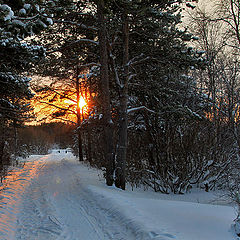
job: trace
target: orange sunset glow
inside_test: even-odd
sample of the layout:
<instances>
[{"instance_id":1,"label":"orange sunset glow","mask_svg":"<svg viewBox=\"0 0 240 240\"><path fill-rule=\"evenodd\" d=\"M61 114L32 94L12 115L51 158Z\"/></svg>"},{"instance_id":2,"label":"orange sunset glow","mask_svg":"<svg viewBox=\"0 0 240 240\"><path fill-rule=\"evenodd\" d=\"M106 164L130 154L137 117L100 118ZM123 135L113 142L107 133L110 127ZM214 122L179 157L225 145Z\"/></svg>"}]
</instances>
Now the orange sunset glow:
<instances>
[{"instance_id":1,"label":"orange sunset glow","mask_svg":"<svg viewBox=\"0 0 240 240\"><path fill-rule=\"evenodd\" d=\"M87 92L80 96L79 104L77 102L75 93L69 93L69 91L63 90L59 90L58 94L54 93L56 92L37 93L32 100L32 104L34 107L34 114L37 120L32 123L35 124L42 121L46 122L57 121L68 121L73 123L77 123L77 103L81 111L80 110L80 114L85 116L88 115L89 110L90 96L91 95Z\"/></svg>"},{"instance_id":2,"label":"orange sunset glow","mask_svg":"<svg viewBox=\"0 0 240 240\"><path fill-rule=\"evenodd\" d=\"M87 104L84 98L81 96L79 101L78 105L80 109L83 109Z\"/></svg>"}]
</instances>

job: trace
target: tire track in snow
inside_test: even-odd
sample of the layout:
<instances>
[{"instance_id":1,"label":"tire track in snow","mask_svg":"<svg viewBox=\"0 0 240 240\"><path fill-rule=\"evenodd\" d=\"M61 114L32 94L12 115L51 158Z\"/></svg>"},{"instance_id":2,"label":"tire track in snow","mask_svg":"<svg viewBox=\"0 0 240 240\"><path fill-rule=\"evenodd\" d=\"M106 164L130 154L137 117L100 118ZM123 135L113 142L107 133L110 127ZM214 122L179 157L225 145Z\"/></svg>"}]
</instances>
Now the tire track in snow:
<instances>
[{"instance_id":1,"label":"tire track in snow","mask_svg":"<svg viewBox=\"0 0 240 240\"><path fill-rule=\"evenodd\" d=\"M117 240L129 240L134 239L122 225L115 221L114 217L103 209L97 204L97 199L91 199L92 197L85 188L86 182L81 182L85 179L77 172L80 167L78 162L64 160L62 155L56 154L51 154L35 161L26 163L23 169L19 169L8 176L5 186L5 190L2 191L0 203L0 240L7 240L78 240L108 240L112 239Z\"/></svg>"},{"instance_id":2,"label":"tire track in snow","mask_svg":"<svg viewBox=\"0 0 240 240\"><path fill-rule=\"evenodd\" d=\"M25 190L29 185L32 179L36 177L38 169L44 165L44 161L47 157L41 157L35 162L29 162L24 165L24 168L18 168L14 169L8 173L8 175L4 178L3 183L0 187L0 236L2 240L11 240L15 238L15 231L17 223L17 216L19 212L19 207L21 203L23 195Z\"/></svg>"}]
</instances>

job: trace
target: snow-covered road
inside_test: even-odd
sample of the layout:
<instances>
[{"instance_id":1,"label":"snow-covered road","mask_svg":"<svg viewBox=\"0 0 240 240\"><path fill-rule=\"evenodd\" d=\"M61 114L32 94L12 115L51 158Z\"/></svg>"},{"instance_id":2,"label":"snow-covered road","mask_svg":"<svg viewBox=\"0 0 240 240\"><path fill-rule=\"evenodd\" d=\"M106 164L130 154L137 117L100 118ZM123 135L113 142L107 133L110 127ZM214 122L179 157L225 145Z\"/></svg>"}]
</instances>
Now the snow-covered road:
<instances>
[{"instance_id":1,"label":"snow-covered road","mask_svg":"<svg viewBox=\"0 0 240 240\"><path fill-rule=\"evenodd\" d=\"M16 240L20 239L27 240L40 240L63 239L74 240L123 239L134 239L130 232L123 228L116 222L112 219L111 214L109 214L99 207L96 200L89 197L85 187L88 181L87 176L81 176L81 173L77 171L80 165L75 161L70 161L63 158L63 154L54 153L46 156L33 158L34 161L29 161L25 163L24 168L12 171L10 175L5 179L4 190L2 191L0 203L0 240ZM65 157L70 157L67 153Z\"/></svg>"},{"instance_id":2,"label":"snow-covered road","mask_svg":"<svg viewBox=\"0 0 240 240\"><path fill-rule=\"evenodd\" d=\"M32 156L25 162L23 167L15 168L8 174L0 188L0 240L74 240L173 240L240 240L233 232L232 223L236 216L234 210L231 206L222 206L212 202L214 193L201 192L198 188L190 194L180 195L167 195L135 189L134 193L131 189L123 191L114 187L106 187L101 170L89 168L75 159L72 154L62 150L56 150L45 156Z\"/></svg>"}]
</instances>

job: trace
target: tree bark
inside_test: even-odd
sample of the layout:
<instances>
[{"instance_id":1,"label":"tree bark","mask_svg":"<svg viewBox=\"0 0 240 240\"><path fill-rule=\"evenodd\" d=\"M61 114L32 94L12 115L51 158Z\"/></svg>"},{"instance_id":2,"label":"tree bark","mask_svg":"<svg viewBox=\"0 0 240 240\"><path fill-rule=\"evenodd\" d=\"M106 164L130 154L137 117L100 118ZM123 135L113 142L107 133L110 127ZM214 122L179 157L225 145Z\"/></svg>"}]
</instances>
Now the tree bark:
<instances>
[{"instance_id":1,"label":"tree bark","mask_svg":"<svg viewBox=\"0 0 240 240\"><path fill-rule=\"evenodd\" d=\"M90 126L88 126L87 133L87 155L88 161L90 164L91 166L92 164L92 141L91 130Z\"/></svg>"},{"instance_id":2,"label":"tree bark","mask_svg":"<svg viewBox=\"0 0 240 240\"><path fill-rule=\"evenodd\" d=\"M101 103L103 111L104 136L105 149L105 153L106 175L106 183L109 187L113 185L114 162L113 139L113 126L111 114L110 92L109 87L109 75L108 62L107 39L107 33L105 20L104 15L104 0L98 0L97 3L98 28L98 33L100 53L100 65L101 63L100 72L100 81L101 99Z\"/></svg>"},{"instance_id":3,"label":"tree bark","mask_svg":"<svg viewBox=\"0 0 240 240\"><path fill-rule=\"evenodd\" d=\"M77 128L78 144L78 149L79 161L83 161L83 157L82 140L82 136L80 128L81 122L81 115L79 103L80 99L80 89L79 76L80 72L79 71L79 67L77 67L76 86L77 102Z\"/></svg>"},{"instance_id":4,"label":"tree bark","mask_svg":"<svg viewBox=\"0 0 240 240\"><path fill-rule=\"evenodd\" d=\"M127 149L127 137L128 117L127 113L128 95L128 86L129 68L127 64L129 60L129 31L128 14L126 10L125 9L122 16L123 26L123 57L124 77L122 87L121 89L120 87L120 103L119 126L119 139L117 151L116 177L115 183L116 187L120 188L124 190L125 190L126 180L125 180Z\"/></svg>"}]
</instances>

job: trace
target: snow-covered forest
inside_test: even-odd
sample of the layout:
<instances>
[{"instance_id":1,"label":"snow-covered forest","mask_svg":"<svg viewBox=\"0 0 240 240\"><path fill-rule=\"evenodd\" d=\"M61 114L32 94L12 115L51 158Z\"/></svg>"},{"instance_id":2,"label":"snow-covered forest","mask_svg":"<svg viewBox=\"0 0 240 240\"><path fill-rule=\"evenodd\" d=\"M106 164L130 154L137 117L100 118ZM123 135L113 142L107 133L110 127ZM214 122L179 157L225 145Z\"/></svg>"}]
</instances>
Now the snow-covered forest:
<instances>
[{"instance_id":1,"label":"snow-covered forest","mask_svg":"<svg viewBox=\"0 0 240 240\"><path fill-rule=\"evenodd\" d=\"M240 173L240 71L238 58L240 41L240 3L236 0L160 0L66 0L0 0L0 175L2 187L9 171L31 155L46 155L53 149L67 149L63 158L68 158L69 148L81 165L86 164L99 170L105 180L106 187L112 186L122 190L133 189L147 189L160 195L169 194L174 200L177 196L190 194L195 191L205 191L208 195L220 190L237 209L238 213L232 220L234 237L240 236ZM168 239L176 237L168 235L145 237L144 233L139 239ZM78 168L63 162L61 166L69 166L68 170ZM62 239L79 239L74 237L62 235ZM108 239L129 239L120 234L119 238ZM51 172L54 168L50 165L46 168ZM100 191L95 189L93 195Z\"/></svg>"}]
</instances>

